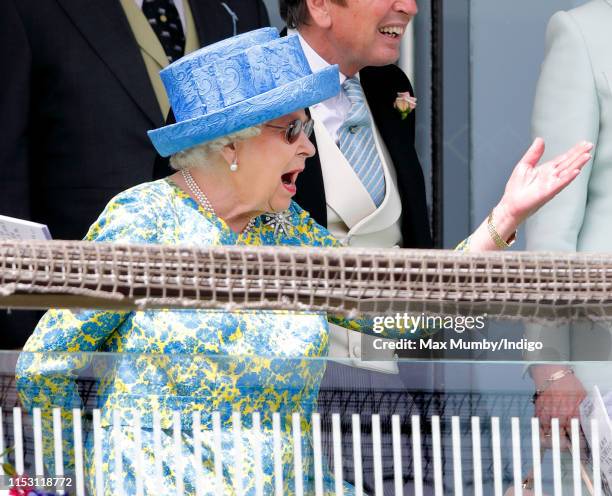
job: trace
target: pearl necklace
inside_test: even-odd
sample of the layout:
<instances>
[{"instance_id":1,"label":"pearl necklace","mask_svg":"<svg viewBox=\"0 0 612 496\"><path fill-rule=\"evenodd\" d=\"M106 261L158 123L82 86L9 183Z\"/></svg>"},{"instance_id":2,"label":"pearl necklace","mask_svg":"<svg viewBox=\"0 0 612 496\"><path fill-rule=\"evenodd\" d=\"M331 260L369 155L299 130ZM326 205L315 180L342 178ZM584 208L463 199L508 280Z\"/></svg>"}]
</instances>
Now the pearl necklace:
<instances>
[{"instance_id":1,"label":"pearl necklace","mask_svg":"<svg viewBox=\"0 0 612 496\"><path fill-rule=\"evenodd\" d=\"M203 206L204 210L216 216L217 215L212 205L209 200L203 192L199 187L188 170L182 168L181 173L189 189L198 202ZM251 218L245 228L243 229L242 234L246 233L253 227L255 222L255 218Z\"/></svg>"}]
</instances>

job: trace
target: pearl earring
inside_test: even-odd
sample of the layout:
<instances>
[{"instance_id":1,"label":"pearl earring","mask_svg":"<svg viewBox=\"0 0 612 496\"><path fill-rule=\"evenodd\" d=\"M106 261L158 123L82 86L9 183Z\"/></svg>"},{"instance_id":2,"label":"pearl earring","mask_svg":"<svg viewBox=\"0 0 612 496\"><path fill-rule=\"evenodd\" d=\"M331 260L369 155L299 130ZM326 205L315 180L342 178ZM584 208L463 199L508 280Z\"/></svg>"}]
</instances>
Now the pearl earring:
<instances>
[{"instance_id":1,"label":"pearl earring","mask_svg":"<svg viewBox=\"0 0 612 496\"><path fill-rule=\"evenodd\" d=\"M230 171L232 172L236 172L238 169L238 158L236 153L234 160L230 166Z\"/></svg>"}]
</instances>

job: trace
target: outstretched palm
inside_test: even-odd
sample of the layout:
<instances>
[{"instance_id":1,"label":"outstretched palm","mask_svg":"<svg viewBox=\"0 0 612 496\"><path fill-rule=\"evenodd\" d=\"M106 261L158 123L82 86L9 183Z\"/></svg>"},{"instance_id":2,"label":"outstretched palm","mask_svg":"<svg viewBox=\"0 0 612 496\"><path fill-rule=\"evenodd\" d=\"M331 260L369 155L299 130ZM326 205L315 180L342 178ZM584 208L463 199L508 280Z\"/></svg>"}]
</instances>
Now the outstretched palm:
<instances>
[{"instance_id":1,"label":"outstretched palm","mask_svg":"<svg viewBox=\"0 0 612 496\"><path fill-rule=\"evenodd\" d=\"M514 169L506 185L503 201L510 209L509 213L519 224L552 198L574 180L591 158L589 153L593 145L585 142L579 143L565 153L539 166L537 164L544 152L544 141L538 137L524 156Z\"/></svg>"}]
</instances>

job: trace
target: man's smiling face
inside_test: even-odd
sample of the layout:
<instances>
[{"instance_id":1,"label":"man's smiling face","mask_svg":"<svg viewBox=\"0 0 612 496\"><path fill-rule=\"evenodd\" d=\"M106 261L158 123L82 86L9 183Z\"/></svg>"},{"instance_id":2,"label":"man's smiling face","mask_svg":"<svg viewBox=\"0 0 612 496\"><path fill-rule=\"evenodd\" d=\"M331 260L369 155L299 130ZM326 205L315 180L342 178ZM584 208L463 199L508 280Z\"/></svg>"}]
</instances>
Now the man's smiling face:
<instances>
[{"instance_id":1,"label":"man's smiling face","mask_svg":"<svg viewBox=\"0 0 612 496\"><path fill-rule=\"evenodd\" d=\"M418 11L416 0L345 0L344 4L333 2L329 2L329 12L331 23L331 34L339 49L348 60L346 65L356 67L356 72L361 68L367 66L381 66L391 64L399 58L401 41L407 25Z\"/></svg>"}]
</instances>

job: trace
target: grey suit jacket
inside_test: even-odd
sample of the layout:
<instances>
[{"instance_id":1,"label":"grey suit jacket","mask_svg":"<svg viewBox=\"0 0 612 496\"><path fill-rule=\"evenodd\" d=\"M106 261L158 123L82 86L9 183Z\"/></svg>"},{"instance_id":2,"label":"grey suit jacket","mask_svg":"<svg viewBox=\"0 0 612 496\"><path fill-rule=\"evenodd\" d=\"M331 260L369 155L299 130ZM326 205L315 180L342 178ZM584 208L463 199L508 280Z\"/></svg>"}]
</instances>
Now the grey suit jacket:
<instances>
[{"instance_id":1,"label":"grey suit jacket","mask_svg":"<svg viewBox=\"0 0 612 496\"><path fill-rule=\"evenodd\" d=\"M588 140L595 144L593 159L572 184L530 218L526 223L527 249L545 251L575 251L612 252L612 230L609 226L612 219L612 0L594 0L570 11L557 12L551 19L547 31L545 56L537 89L532 122L534 136L542 136L546 142L546 160L563 152L580 140ZM578 326L552 326L548 329L529 325L529 337L543 340L547 349L536 358L551 359L607 359L611 357L610 334L605 326L583 323Z\"/></svg>"}]
</instances>

